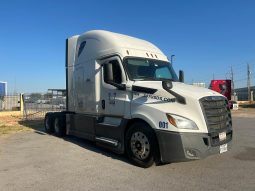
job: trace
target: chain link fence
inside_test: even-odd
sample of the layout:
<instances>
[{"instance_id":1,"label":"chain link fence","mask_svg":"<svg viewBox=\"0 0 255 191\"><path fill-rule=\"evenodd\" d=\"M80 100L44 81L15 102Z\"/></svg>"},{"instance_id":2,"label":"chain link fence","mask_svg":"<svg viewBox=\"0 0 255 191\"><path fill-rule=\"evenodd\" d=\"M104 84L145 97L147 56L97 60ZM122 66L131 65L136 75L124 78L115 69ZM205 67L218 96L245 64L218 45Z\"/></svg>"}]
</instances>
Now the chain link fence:
<instances>
[{"instance_id":1,"label":"chain link fence","mask_svg":"<svg viewBox=\"0 0 255 191\"><path fill-rule=\"evenodd\" d=\"M24 94L22 95L24 106L23 117L27 120L29 120L43 118L47 112L54 111L62 111L66 110L66 97L64 91L60 92L54 93L54 91L52 91L42 94L38 93Z\"/></svg>"}]
</instances>

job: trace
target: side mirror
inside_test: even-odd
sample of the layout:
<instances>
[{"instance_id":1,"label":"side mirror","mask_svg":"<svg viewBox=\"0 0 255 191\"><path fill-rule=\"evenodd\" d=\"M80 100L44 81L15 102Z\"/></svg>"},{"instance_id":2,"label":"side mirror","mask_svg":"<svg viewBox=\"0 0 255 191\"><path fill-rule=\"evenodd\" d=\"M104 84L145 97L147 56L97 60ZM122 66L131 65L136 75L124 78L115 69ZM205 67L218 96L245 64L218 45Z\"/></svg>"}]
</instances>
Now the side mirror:
<instances>
[{"instance_id":1,"label":"side mirror","mask_svg":"<svg viewBox=\"0 0 255 191\"><path fill-rule=\"evenodd\" d=\"M104 71L105 69L104 74L104 80L106 83L110 83L113 82L113 69L112 64L109 63L104 65Z\"/></svg>"},{"instance_id":2,"label":"side mirror","mask_svg":"<svg viewBox=\"0 0 255 191\"><path fill-rule=\"evenodd\" d=\"M172 89L173 86L172 81L162 81L162 85L163 89L168 90Z\"/></svg>"},{"instance_id":3,"label":"side mirror","mask_svg":"<svg viewBox=\"0 0 255 191\"><path fill-rule=\"evenodd\" d=\"M179 70L179 81L183 83L184 81L184 72L181 70Z\"/></svg>"},{"instance_id":4,"label":"side mirror","mask_svg":"<svg viewBox=\"0 0 255 191\"><path fill-rule=\"evenodd\" d=\"M119 84L114 81L113 70L113 65L110 63L106 64L104 64L104 79L105 83L111 84L112 85L116 87L117 89L122 90L126 90L126 85L124 84Z\"/></svg>"}]
</instances>

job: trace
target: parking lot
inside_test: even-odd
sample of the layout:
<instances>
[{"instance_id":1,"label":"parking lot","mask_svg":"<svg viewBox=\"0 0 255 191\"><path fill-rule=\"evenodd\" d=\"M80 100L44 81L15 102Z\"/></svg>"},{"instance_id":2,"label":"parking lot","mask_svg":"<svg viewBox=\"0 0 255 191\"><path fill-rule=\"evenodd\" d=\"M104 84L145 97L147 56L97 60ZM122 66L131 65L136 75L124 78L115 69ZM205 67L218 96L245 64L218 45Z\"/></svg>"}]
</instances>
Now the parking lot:
<instances>
[{"instance_id":1,"label":"parking lot","mask_svg":"<svg viewBox=\"0 0 255 191\"><path fill-rule=\"evenodd\" d=\"M53 136L45 134L42 129L34 131L18 133L5 138L0 138L0 190L182 190L236 190L255 191L255 117L233 113L233 127L234 131L233 148L226 153L211 156L203 160L169 164L160 166L156 166L146 169L137 167L129 163L125 156L118 155L102 149L87 141L73 137L67 137L63 139Z\"/></svg>"}]
</instances>

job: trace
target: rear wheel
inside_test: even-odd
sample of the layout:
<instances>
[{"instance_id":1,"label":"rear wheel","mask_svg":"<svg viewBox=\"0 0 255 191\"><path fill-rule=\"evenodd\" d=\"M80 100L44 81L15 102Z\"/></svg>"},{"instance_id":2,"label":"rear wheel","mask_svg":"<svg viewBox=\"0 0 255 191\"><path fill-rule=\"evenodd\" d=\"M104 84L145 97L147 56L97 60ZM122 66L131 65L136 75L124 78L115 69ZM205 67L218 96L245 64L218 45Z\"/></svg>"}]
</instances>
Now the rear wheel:
<instances>
[{"instance_id":1,"label":"rear wheel","mask_svg":"<svg viewBox=\"0 0 255 191\"><path fill-rule=\"evenodd\" d=\"M154 133L150 126L145 123L139 122L137 122L132 125L128 130L125 137L125 146L127 154L131 161L136 165L145 168L152 166L156 157L155 155L157 150L156 141Z\"/></svg>"},{"instance_id":2,"label":"rear wheel","mask_svg":"<svg viewBox=\"0 0 255 191\"><path fill-rule=\"evenodd\" d=\"M50 133L49 134L53 133L53 117L52 119L53 114L51 113L47 113L45 116L44 125L46 133Z\"/></svg>"},{"instance_id":3,"label":"rear wheel","mask_svg":"<svg viewBox=\"0 0 255 191\"><path fill-rule=\"evenodd\" d=\"M66 132L65 120L64 115L56 115L54 121L54 131L56 136L61 137L65 136Z\"/></svg>"}]
</instances>

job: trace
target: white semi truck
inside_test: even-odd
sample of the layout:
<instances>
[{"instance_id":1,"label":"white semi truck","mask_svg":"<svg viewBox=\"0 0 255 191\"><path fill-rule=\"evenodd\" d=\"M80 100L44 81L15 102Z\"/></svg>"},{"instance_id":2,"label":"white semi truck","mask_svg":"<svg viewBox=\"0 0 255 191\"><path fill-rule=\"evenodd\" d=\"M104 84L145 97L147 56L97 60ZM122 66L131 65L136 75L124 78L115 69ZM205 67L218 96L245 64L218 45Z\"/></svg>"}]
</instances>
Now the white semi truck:
<instances>
[{"instance_id":1,"label":"white semi truck","mask_svg":"<svg viewBox=\"0 0 255 191\"><path fill-rule=\"evenodd\" d=\"M183 72L179 71L179 78L165 55L154 45L147 41L132 37L107 31L95 30L66 39L66 76L67 110L62 112L48 112L45 117L45 130L49 133L54 133L58 136L73 135L90 140L101 146L121 154L126 153L130 160L135 164L142 167L148 167L155 163L165 163L200 159L213 154L226 152L231 145L232 135L232 121L227 99L216 92L203 88L191 86L183 83Z\"/></svg>"}]
</instances>

